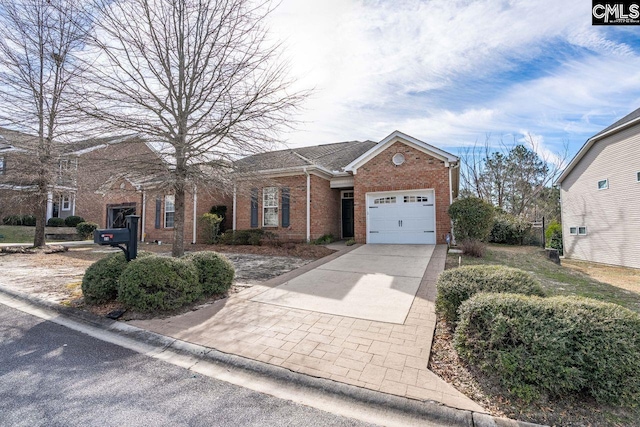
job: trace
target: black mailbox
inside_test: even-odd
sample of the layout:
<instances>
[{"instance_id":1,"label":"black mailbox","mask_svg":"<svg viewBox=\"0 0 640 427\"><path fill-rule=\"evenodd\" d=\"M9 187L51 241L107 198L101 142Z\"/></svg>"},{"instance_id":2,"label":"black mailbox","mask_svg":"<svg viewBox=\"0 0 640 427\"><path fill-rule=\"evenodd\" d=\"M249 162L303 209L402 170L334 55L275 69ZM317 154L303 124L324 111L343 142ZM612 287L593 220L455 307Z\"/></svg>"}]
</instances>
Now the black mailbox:
<instances>
[{"instance_id":1,"label":"black mailbox","mask_svg":"<svg viewBox=\"0 0 640 427\"><path fill-rule=\"evenodd\" d=\"M120 248L124 253L127 261L137 258L138 230L138 221L140 217L135 215L126 215L127 224L127 228L107 229L94 230L94 243L112 246Z\"/></svg>"},{"instance_id":2,"label":"black mailbox","mask_svg":"<svg viewBox=\"0 0 640 427\"><path fill-rule=\"evenodd\" d=\"M107 245L124 244L129 243L130 235L130 230L127 228L120 228L116 229L110 229L94 230L94 242L103 245Z\"/></svg>"}]
</instances>

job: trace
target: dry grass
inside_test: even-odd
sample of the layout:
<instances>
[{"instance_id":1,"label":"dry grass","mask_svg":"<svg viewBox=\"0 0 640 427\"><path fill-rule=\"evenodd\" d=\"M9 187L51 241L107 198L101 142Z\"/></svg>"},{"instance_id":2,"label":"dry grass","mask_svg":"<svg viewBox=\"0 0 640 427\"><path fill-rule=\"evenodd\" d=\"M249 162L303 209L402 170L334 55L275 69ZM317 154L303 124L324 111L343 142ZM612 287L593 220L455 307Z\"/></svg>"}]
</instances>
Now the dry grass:
<instances>
[{"instance_id":1,"label":"dry grass","mask_svg":"<svg viewBox=\"0 0 640 427\"><path fill-rule=\"evenodd\" d=\"M579 271L592 279L618 287L635 293L640 294L640 269L636 269L595 263L583 261L564 259L562 265L573 270Z\"/></svg>"}]
</instances>

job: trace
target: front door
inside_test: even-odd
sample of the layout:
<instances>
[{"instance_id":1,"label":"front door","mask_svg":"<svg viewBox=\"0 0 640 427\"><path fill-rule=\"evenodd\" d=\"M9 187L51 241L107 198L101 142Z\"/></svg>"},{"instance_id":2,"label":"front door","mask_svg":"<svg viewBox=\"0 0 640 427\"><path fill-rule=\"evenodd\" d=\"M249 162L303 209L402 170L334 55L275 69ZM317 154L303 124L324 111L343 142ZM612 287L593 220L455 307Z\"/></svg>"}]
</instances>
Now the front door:
<instances>
[{"instance_id":1,"label":"front door","mask_svg":"<svg viewBox=\"0 0 640 427\"><path fill-rule=\"evenodd\" d=\"M343 197L342 202L342 238L354 238L354 199L352 198L348 199Z\"/></svg>"},{"instance_id":2,"label":"front door","mask_svg":"<svg viewBox=\"0 0 640 427\"><path fill-rule=\"evenodd\" d=\"M113 205L107 205L107 228L127 228L126 220L126 216L136 214L136 208L135 203L129 203L115 206Z\"/></svg>"}]
</instances>

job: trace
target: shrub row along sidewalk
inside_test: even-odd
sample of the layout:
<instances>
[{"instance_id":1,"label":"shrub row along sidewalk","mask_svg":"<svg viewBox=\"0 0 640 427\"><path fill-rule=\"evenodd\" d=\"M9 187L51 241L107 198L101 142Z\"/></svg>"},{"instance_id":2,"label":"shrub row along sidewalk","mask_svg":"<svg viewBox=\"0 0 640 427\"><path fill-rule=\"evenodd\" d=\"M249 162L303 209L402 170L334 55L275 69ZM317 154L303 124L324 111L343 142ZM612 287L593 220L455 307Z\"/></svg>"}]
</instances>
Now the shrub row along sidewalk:
<instances>
[{"instance_id":1,"label":"shrub row along sidewalk","mask_svg":"<svg viewBox=\"0 0 640 427\"><path fill-rule=\"evenodd\" d=\"M506 394L531 402L545 395L553 398L581 394L589 395L599 403L632 406L640 403L640 315L618 305L579 297L561 297L545 298L539 283L524 271L500 266L471 266L457 268L443 273L438 280L437 310L449 320L457 323L454 340L458 355L506 389Z\"/></svg>"},{"instance_id":2,"label":"shrub row along sidewalk","mask_svg":"<svg viewBox=\"0 0 640 427\"><path fill-rule=\"evenodd\" d=\"M203 298L226 292L231 286L235 273L233 266L227 258L215 252L204 251L186 255L178 259L159 256L146 252L138 252L138 258L128 263L122 253L114 254L96 262L88 268L82 282L82 289L86 302L90 304L103 304L117 299L127 307L143 312L173 310Z\"/></svg>"}]
</instances>

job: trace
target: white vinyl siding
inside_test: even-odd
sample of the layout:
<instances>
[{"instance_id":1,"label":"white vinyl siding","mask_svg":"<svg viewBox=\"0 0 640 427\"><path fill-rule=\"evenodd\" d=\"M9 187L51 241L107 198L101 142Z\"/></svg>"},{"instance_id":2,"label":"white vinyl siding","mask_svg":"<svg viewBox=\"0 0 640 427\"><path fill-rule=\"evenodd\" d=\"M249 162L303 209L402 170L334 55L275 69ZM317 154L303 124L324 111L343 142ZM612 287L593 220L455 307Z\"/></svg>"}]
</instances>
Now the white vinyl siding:
<instances>
[{"instance_id":1,"label":"white vinyl siding","mask_svg":"<svg viewBox=\"0 0 640 427\"><path fill-rule=\"evenodd\" d=\"M637 125L596 142L561 183L562 218L563 226L564 253L567 258L577 259L615 265L640 268L640 245L636 244L640 239L640 189L640 185L636 185L640 155L640 125ZM608 189L600 191L596 183L607 179ZM573 228L577 228L576 233L572 234ZM582 234L579 227L584 227Z\"/></svg>"}]
</instances>

